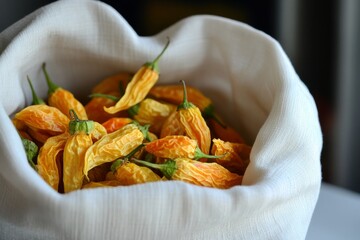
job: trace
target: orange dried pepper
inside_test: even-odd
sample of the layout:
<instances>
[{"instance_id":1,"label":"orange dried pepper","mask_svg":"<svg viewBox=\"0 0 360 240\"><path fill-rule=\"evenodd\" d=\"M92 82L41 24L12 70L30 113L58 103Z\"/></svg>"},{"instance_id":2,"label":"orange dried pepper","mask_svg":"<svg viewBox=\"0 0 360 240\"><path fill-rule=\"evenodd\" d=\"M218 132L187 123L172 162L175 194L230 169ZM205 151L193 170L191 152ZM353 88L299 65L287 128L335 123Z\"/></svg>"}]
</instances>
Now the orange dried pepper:
<instances>
[{"instance_id":1,"label":"orange dried pepper","mask_svg":"<svg viewBox=\"0 0 360 240\"><path fill-rule=\"evenodd\" d=\"M149 130L155 134L159 134L161 130L163 124L166 119L170 114L176 110L176 106L171 104L162 103L153 99L149 98L145 98L144 100L137 104L131 107L128 111L130 116L142 125L149 124L150 126Z\"/></svg>"},{"instance_id":2,"label":"orange dried pepper","mask_svg":"<svg viewBox=\"0 0 360 240\"><path fill-rule=\"evenodd\" d=\"M155 173L149 168L141 166L136 165L138 164L127 162L118 167L114 174L114 178L123 185L130 185L149 182L160 181L161 177Z\"/></svg>"},{"instance_id":3,"label":"orange dried pepper","mask_svg":"<svg viewBox=\"0 0 360 240\"><path fill-rule=\"evenodd\" d=\"M104 107L110 107L114 105L119 97L120 96L118 92L111 92L107 94L107 95L99 93L94 94L90 95L92 98L85 106L86 114L87 112L88 119L93 120L97 122L102 123L108 120L113 117L125 117L128 115L126 111L121 111L115 114L112 114L105 112Z\"/></svg>"},{"instance_id":4,"label":"orange dried pepper","mask_svg":"<svg viewBox=\"0 0 360 240\"><path fill-rule=\"evenodd\" d=\"M121 98L114 106L110 107L104 107L105 111L109 113L113 114L120 111L125 110L135 105L143 100L146 96L150 90L158 80L159 76L159 71L158 62L161 57L169 45L170 41L168 41L161 53L151 62L145 63L135 74L130 82L126 87L124 95Z\"/></svg>"},{"instance_id":5,"label":"orange dried pepper","mask_svg":"<svg viewBox=\"0 0 360 240\"><path fill-rule=\"evenodd\" d=\"M105 128L107 132L107 133L111 133L130 123L134 120L133 119L124 117L115 117L111 118L102 124Z\"/></svg>"},{"instance_id":6,"label":"orange dried pepper","mask_svg":"<svg viewBox=\"0 0 360 240\"><path fill-rule=\"evenodd\" d=\"M42 68L43 71L48 85L48 104L57 108L67 116L70 118L69 112L72 108L80 118L85 120L88 119L85 108L84 107L82 103L76 99L74 95L69 91L60 87L53 82L50 78L47 72L45 63L43 63Z\"/></svg>"},{"instance_id":7,"label":"orange dried pepper","mask_svg":"<svg viewBox=\"0 0 360 240\"><path fill-rule=\"evenodd\" d=\"M237 185L241 185L242 181L242 176L232 173L225 168L215 162L211 163L200 162L186 158L178 158L173 160L169 160L162 164L150 163L146 161L136 159L132 159L133 162L152 168L160 170L164 175L168 179L175 180L179 180L200 186L212 187L217 188L223 189L227 189Z\"/></svg>"},{"instance_id":8,"label":"orange dried pepper","mask_svg":"<svg viewBox=\"0 0 360 240\"><path fill-rule=\"evenodd\" d=\"M104 136L96 142L86 151L85 158L84 168L83 170L86 178L89 170L104 163L111 162L118 158L125 156L133 150L142 143L144 139L144 135L136 124L128 124L112 133L108 134Z\"/></svg>"},{"instance_id":9,"label":"orange dried pepper","mask_svg":"<svg viewBox=\"0 0 360 240\"><path fill-rule=\"evenodd\" d=\"M83 171L85 159L85 154L87 150L93 143L92 139L90 134L94 128L93 121L89 120L80 120L76 115L75 111L71 110L70 111L71 120L69 124L69 129L70 135L66 142L64 149L63 156L63 174L64 192L66 193L72 191L77 190L81 188L83 183L84 175Z\"/></svg>"},{"instance_id":10,"label":"orange dried pepper","mask_svg":"<svg viewBox=\"0 0 360 240\"><path fill-rule=\"evenodd\" d=\"M190 86L186 86L187 97L189 102L190 102L199 108L201 112L206 119L215 119L219 124L223 125L222 121L218 117L215 113L214 106L210 98L206 96L198 89L194 87ZM155 85L149 92L149 96L155 97L157 99L163 100L177 105L181 104L183 100L184 96L184 90L182 86L178 85Z\"/></svg>"},{"instance_id":11,"label":"orange dried pepper","mask_svg":"<svg viewBox=\"0 0 360 240\"><path fill-rule=\"evenodd\" d=\"M243 175L250 161L249 154L250 156L251 147L245 144L239 143L226 142L220 139L212 139L213 143L211 153L215 155L222 155L221 157L215 160L218 163L233 172Z\"/></svg>"},{"instance_id":12,"label":"orange dried pepper","mask_svg":"<svg viewBox=\"0 0 360 240\"><path fill-rule=\"evenodd\" d=\"M55 136L48 138L44 145L40 149L37 159L37 167L39 175L55 190L58 191L59 189L59 185L62 180L62 169L60 169L63 161L58 159L60 158L62 159L62 153L64 149L67 140L70 135L67 131L65 133ZM58 162L59 161L61 162L59 165Z\"/></svg>"},{"instance_id":13,"label":"orange dried pepper","mask_svg":"<svg viewBox=\"0 0 360 240\"><path fill-rule=\"evenodd\" d=\"M213 135L213 138L218 138L225 141L232 142L241 143L245 143L244 139L243 138L240 134L239 132L238 132L233 128L224 124L224 125L219 124L219 122L213 119L208 119L207 123Z\"/></svg>"},{"instance_id":14,"label":"orange dried pepper","mask_svg":"<svg viewBox=\"0 0 360 240\"><path fill-rule=\"evenodd\" d=\"M206 154L201 151L197 144L197 141L186 136L175 135L173 136L167 136L163 138L155 140L145 144L145 150L150 153L158 157L174 159L183 157L184 158L194 159L197 160L201 158L218 158L221 156L215 156Z\"/></svg>"},{"instance_id":15,"label":"orange dried pepper","mask_svg":"<svg viewBox=\"0 0 360 240\"><path fill-rule=\"evenodd\" d=\"M160 133L160 138L161 138L172 135L184 135L185 133L185 132L180 123L179 120L177 111L174 111L166 118L162 125Z\"/></svg>"},{"instance_id":16,"label":"orange dried pepper","mask_svg":"<svg viewBox=\"0 0 360 240\"><path fill-rule=\"evenodd\" d=\"M198 145L203 153L208 154L210 150L211 141L211 137L210 130L199 109L199 108L187 100L187 95L185 83L184 81L181 81L183 85L184 95L183 101L178 107L178 115L179 121L185 132L187 136L188 136L192 139L197 140Z\"/></svg>"},{"instance_id":17,"label":"orange dried pepper","mask_svg":"<svg viewBox=\"0 0 360 240\"><path fill-rule=\"evenodd\" d=\"M132 74L126 72L122 72L115 75L106 78L102 80L92 88L91 93L95 93L110 94L114 92L120 92L120 93L124 91L128 83L131 79L132 78Z\"/></svg>"},{"instance_id":18,"label":"orange dried pepper","mask_svg":"<svg viewBox=\"0 0 360 240\"><path fill-rule=\"evenodd\" d=\"M22 130L23 128L30 127L37 130L41 130L46 132L50 135L54 135L59 134L65 132L68 128L69 118L65 115L59 110L57 108L46 105L31 105L21 110L15 114L13 122L17 128L21 128L18 130Z\"/></svg>"}]
</instances>

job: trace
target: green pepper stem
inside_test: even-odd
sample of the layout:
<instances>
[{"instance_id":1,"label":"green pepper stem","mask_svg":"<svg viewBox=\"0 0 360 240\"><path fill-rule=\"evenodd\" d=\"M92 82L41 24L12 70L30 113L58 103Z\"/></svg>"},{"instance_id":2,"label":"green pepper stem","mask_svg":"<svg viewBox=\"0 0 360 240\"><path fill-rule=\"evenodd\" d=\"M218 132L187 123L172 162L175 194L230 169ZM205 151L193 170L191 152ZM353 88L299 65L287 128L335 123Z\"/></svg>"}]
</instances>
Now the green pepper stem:
<instances>
[{"instance_id":1,"label":"green pepper stem","mask_svg":"<svg viewBox=\"0 0 360 240\"><path fill-rule=\"evenodd\" d=\"M158 56L151 62L149 62L145 63L145 67L146 66L157 72L159 72L158 62L161 57L164 53L168 47L170 43L170 40L168 36L167 41L167 42L165 46Z\"/></svg>"},{"instance_id":2,"label":"green pepper stem","mask_svg":"<svg viewBox=\"0 0 360 240\"><path fill-rule=\"evenodd\" d=\"M161 171L164 175L166 178L171 179L173 175L177 169L177 166L175 161L170 159L166 161L166 162L162 164L158 164L149 162L143 160L135 159L130 160L133 161L135 163L140 164L147 167L157 169Z\"/></svg>"},{"instance_id":3,"label":"green pepper stem","mask_svg":"<svg viewBox=\"0 0 360 240\"><path fill-rule=\"evenodd\" d=\"M217 155L210 155L203 153L199 147L197 146L195 150L194 159L195 160L197 160L201 158L205 158L214 159L223 157L226 154L215 156Z\"/></svg>"},{"instance_id":4,"label":"green pepper stem","mask_svg":"<svg viewBox=\"0 0 360 240\"><path fill-rule=\"evenodd\" d=\"M138 146L127 155L124 157L116 159L111 166L110 169L112 172L116 172L117 168L121 166L123 164L131 159L133 155L143 148L144 146L144 144L141 144Z\"/></svg>"},{"instance_id":5,"label":"green pepper stem","mask_svg":"<svg viewBox=\"0 0 360 240\"><path fill-rule=\"evenodd\" d=\"M89 95L90 98L94 98L98 97L105 98L109 99L115 102L119 101L121 99L117 97L112 95L99 93L94 93Z\"/></svg>"},{"instance_id":6,"label":"green pepper stem","mask_svg":"<svg viewBox=\"0 0 360 240\"><path fill-rule=\"evenodd\" d=\"M85 134L89 134L93 131L94 127L94 122L91 120L80 120L77 115L75 111L72 109L70 109L69 112L70 118L69 127L69 131L72 135L76 133L83 132L87 133Z\"/></svg>"},{"instance_id":7,"label":"green pepper stem","mask_svg":"<svg viewBox=\"0 0 360 240\"><path fill-rule=\"evenodd\" d=\"M27 79L31 89L32 95L32 103L30 104L35 105L41 105L45 104L44 100L43 100L37 96L37 95L34 89L30 79L28 75L27 78Z\"/></svg>"},{"instance_id":8,"label":"green pepper stem","mask_svg":"<svg viewBox=\"0 0 360 240\"><path fill-rule=\"evenodd\" d=\"M184 91L183 96L183 101L179 106L178 104L177 110L184 109L188 109L195 106L195 105L190 102L188 102L187 98L187 94L186 85L184 80L180 80L181 84L182 83Z\"/></svg>"},{"instance_id":9,"label":"green pepper stem","mask_svg":"<svg viewBox=\"0 0 360 240\"><path fill-rule=\"evenodd\" d=\"M143 133L144 137L147 141L151 141L150 135L149 134L149 130L150 124L142 125L140 123L135 120L134 119L131 123L136 125L141 132Z\"/></svg>"},{"instance_id":10,"label":"green pepper stem","mask_svg":"<svg viewBox=\"0 0 360 240\"><path fill-rule=\"evenodd\" d=\"M132 117L132 118L138 114L140 108L140 104L139 103L133 106L128 109L128 114L129 112L130 117Z\"/></svg>"},{"instance_id":11,"label":"green pepper stem","mask_svg":"<svg viewBox=\"0 0 360 240\"><path fill-rule=\"evenodd\" d=\"M48 94L52 94L53 93L59 88L61 88L53 82L50 77L46 69L46 65L45 61L42 65L42 69L46 79L47 84L49 89L48 90Z\"/></svg>"}]
</instances>

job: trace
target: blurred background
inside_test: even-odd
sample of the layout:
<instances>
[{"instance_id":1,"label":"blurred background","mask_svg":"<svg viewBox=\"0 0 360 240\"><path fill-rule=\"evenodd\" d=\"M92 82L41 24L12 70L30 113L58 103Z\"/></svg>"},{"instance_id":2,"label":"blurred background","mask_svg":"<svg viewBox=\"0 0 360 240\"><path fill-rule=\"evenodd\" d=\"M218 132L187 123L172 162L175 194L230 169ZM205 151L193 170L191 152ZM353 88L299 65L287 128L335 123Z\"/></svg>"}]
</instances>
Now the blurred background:
<instances>
[{"instance_id":1,"label":"blurred background","mask_svg":"<svg viewBox=\"0 0 360 240\"><path fill-rule=\"evenodd\" d=\"M360 96L357 92L360 87L360 46L360 1L354 0L333 0L321 1L299 0L223 0L219 1L211 0L150 0L105 0L104 2L115 8L132 26L139 35L153 35L181 19L194 14L211 14L225 17L246 23L268 34L280 42L301 79L307 85L317 104L324 140L324 145L321 159L324 181L360 193L360 139L359 135L360 131ZM39 0L0 0L0 32L36 9L55 1Z\"/></svg>"}]
</instances>

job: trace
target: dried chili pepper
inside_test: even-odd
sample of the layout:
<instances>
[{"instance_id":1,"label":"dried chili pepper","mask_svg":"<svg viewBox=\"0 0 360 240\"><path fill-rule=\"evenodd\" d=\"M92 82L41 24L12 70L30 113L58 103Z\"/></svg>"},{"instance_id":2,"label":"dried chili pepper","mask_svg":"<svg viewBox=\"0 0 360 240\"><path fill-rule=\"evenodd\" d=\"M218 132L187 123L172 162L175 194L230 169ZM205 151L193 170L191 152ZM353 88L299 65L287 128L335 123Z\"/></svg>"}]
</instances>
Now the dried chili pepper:
<instances>
[{"instance_id":1,"label":"dried chili pepper","mask_svg":"<svg viewBox=\"0 0 360 240\"><path fill-rule=\"evenodd\" d=\"M47 64L43 63L42 68L43 71L48 85L48 104L57 108L67 116L70 118L69 112L72 108L80 118L85 120L88 119L85 108L81 102L77 100L71 92L56 85L50 78L46 69L46 65Z\"/></svg>"},{"instance_id":2,"label":"dried chili pepper","mask_svg":"<svg viewBox=\"0 0 360 240\"><path fill-rule=\"evenodd\" d=\"M219 158L220 156L209 155L202 152L198 146L197 141L186 136L175 135L173 136L167 136L163 138L155 140L145 144L145 150L150 153L158 157L174 159L175 158L187 158L197 160L201 158Z\"/></svg>"},{"instance_id":3,"label":"dried chili pepper","mask_svg":"<svg viewBox=\"0 0 360 240\"><path fill-rule=\"evenodd\" d=\"M169 45L170 41L168 41L161 53L151 62L147 62L137 71L130 82L127 86L124 94L118 102L113 106L108 108L106 107L104 108L106 112L113 114L120 111L125 110L135 105L143 100L146 96L150 90L158 80L159 76L159 71L158 62L161 57Z\"/></svg>"},{"instance_id":4,"label":"dried chili pepper","mask_svg":"<svg viewBox=\"0 0 360 240\"><path fill-rule=\"evenodd\" d=\"M162 164L151 163L141 160L136 159L132 159L132 162L146 166L150 168L157 169L161 171L167 179L184 181L185 182L201 186L211 187L223 189L226 189L242 183L242 176L232 173L225 168L215 162L211 163L200 162L186 158L178 158L173 160L169 160Z\"/></svg>"},{"instance_id":5,"label":"dried chili pepper","mask_svg":"<svg viewBox=\"0 0 360 240\"><path fill-rule=\"evenodd\" d=\"M45 135L45 138L56 135L60 134L64 132L68 129L69 118L56 108L46 105L31 105L16 113L13 119L13 122L16 128L21 131L22 130L28 131L28 129L34 132L38 132L39 135ZM29 133L32 137L37 138L30 133ZM38 140L43 142L42 138Z\"/></svg>"},{"instance_id":6,"label":"dried chili pepper","mask_svg":"<svg viewBox=\"0 0 360 240\"><path fill-rule=\"evenodd\" d=\"M144 100L137 104L131 107L128 111L130 116L138 122L143 125L148 124L150 125L150 131L156 134L160 133L162 126L164 122L169 115L176 110L176 106L171 104L162 103L153 99L149 98L145 98Z\"/></svg>"},{"instance_id":7,"label":"dried chili pepper","mask_svg":"<svg viewBox=\"0 0 360 240\"><path fill-rule=\"evenodd\" d=\"M63 175L64 191L65 193L76 190L80 189L83 183L84 175L83 171L85 159L85 154L87 150L93 143L92 138L90 134L94 128L94 122L90 120L80 120L76 114L74 110L71 109L70 112L71 120L69 123L69 133L71 134L67 140L64 148L63 157Z\"/></svg>"},{"instance_id":8,"label":"dried chili pepper","mask_svg":"<svg viewBox=\"0 0 360 240\"><path fill-rule=\"evenodd\" d=\"M223 166L233 172L243 175L250 161L249 154L250 156L251 147L245 144L239 143L226 142L220 139L212 139L213 143L211 153L215 155L223 155L214 161Z\"/></svg>"},{"instance_id":9,"label":"dried chili pepper","mask_svg":"<svg viewBox=\"0 0 360 240\"><path fill-rule=\"evenodd\" d=\"M141 166L138 166L137 164L129 162L126 162L116 169L114 176L115 180L121 183L121 185L130 185L142 183L152 182L161 180L161 177L155 173L149 168Z\"/></svg>"},{"instance_id":10,"label":"dried chili pepper","mask_svg":"<svg viewBox=\"0 0 360 240\"><path fill-rule=\"evenodd\" d=\"M130 123L134 120L133 119L124 117L115 117L111 118L102 124L105 128L107 132L107 133L111 133Z\"/></svg>"},{"instance_id":11,"label":"dried chili pepper","mask_svg":"<svg viewBox=\"0 0 360 240\"><path fill-rule=\"evenodd\" d=\"M39 175L56 191L60 191L60 184L62 181L62 153L64 149L67 140L70 136L68 132L66 132L59 135L48 138L44 144L40 149L37 160L37 166Z\"/></svg>"},{"instance_id":12,"label":"dried chili pepper","mask_svg":"<svg viewBox=\"0 0 360 240\"><path fill-rule=\"evenodd\" d=\"M203 115L207 119L213 119L219 123L220 125L224 125L222 120L219 118L215 112L215 109L211 99L204 95L201 91L194 87L186 86L186 89L188 101L197 106ZM184 96L184 90L182 86L176 85L155 85L149 92L149 96L172 103L178 105L182 103Z\"/></svg>"},{"instance_id":13,"label":"dried chili pepper","mask_svg":"<svg viewBox=\"0 0 360 240\"><path fill-rule=\"evenodd\" d=\"M174 111L166 118L162 125L159 138L160 137L161 138L168 136L175 135L184 135L185 133L185 132L180 123L179 120L177 111Z\"/></svg>"},{"instance_id":14,"label":"dried chili pepper","mask_svg":"<svg viewBox=\"0 0 360 240\"><path fill-rule=\"evenodd\" d=\"M93 124L94 124L94 128L90 135L91 135L93 142L96 142L97 141L107 134L107 132L105 128L102 124L99 123L94 121Z\"/></svg>"},{"instance_id":15,"label":"dried chili pepper","mask_svg":"<svg viewBox=\"0 0 360 240\"><path fill-rule=\"evenodd\" d=\"M93 168L107 162L111 162L118 158L125 156L142 143L144 139L144 135L143 133L136 124L128 124L123 127L119 129L112 133L108 134L104 136L92 145L86 152L85 156L84 173L87 178L88 171Z\"/></svg>"},{"instance_id":16,"label":"dried chili pepper","mask_svg":"<svg viewBox=\"0 0 360 240\"><path fill-rule=\"evenodd\" d=\"M179 121L181 125L185 131L187 136L188 136L192 139L197 140L198 145L203 153L208 154L210 150L211 141L211 137L210 130L206 122L202 116L199 108L187 100L187 95L185 83L184 81L181 81L183 85L184 95L183 101L178 107L178 113Z\"/></svg>"},{"instance_id":17,"label":"dried chili pepper","mask_svg":"<svg viewBox=\"0 0 360 240\"><path fill-rule=\"evenodd\" d=\"M101 123L102 123L108 120L113 117L118 117L127 116L127 112L126 111L122 111L115 114L110 114L106 112L105 113L104 107L110 107L112 106L117 102L112 99L105 97L95 96L100 94L95 94L90 96L93 98L84 106L88 117L88 119ZM117 96L119 96L119 93L115 92L110 92L111 96L115 96L117 100Z\"/></svg>"},{"instance_id":18,"label":"dried chili pepper","mask_svg":"<svg viewBox=\"0 0 360 240\"><path fill-rule=\"evenodd\" d=\"M235 130L235 129L227 125L221 125L216 121L213 119L208 119L207 123L213 135L213 138L218 138L225 141L237 143L245 143L244 139L243 138L240 133Z\"/></svg>"}]
</instances>

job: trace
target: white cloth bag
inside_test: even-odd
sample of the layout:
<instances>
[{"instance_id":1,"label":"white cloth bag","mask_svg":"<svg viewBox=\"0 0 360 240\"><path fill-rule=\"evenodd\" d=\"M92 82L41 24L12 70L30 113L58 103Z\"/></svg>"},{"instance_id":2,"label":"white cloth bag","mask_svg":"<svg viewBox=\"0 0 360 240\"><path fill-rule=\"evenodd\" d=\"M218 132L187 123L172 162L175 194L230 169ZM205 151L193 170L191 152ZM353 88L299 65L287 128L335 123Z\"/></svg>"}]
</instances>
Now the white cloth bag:
<instances>
[{"instance_id":1,"label":"white cloth bag","mask_svg":"<svg viewBox=\"0 0 360 240\"><path fill-rule=\"evenodd\" d=\"M154 36L146 37L138 36L125 20L111 7L98 1L66 0L55 2L34 12L0 34L0 224L0 239L187 239L304 239L318 198L321 180L320 154L322 147L322 137L316 108L313 98L299 78L278 42L265 34L245 24L215 16L195 16L184 19ZM49 187L28 164L19 137L9 118L13 113L30 103L31 96L26 78L28 74L41 98L46 98L47 88L40 66L45 61L54 82L71 91L80 99L85 99L92 86L103 78L121 71L135 71L145 62L153 59L163 48L168 36L171 40L170 46L160 61L160 83L178 83L181 79L203 90L215 103L215 108L233 126L242 132L253 147L251 154L251 162L244 176L243 185L226 190L212 189L173 181L152 183L126 187L91 189L59 194Z\"/></svg>"}]
</instances>

